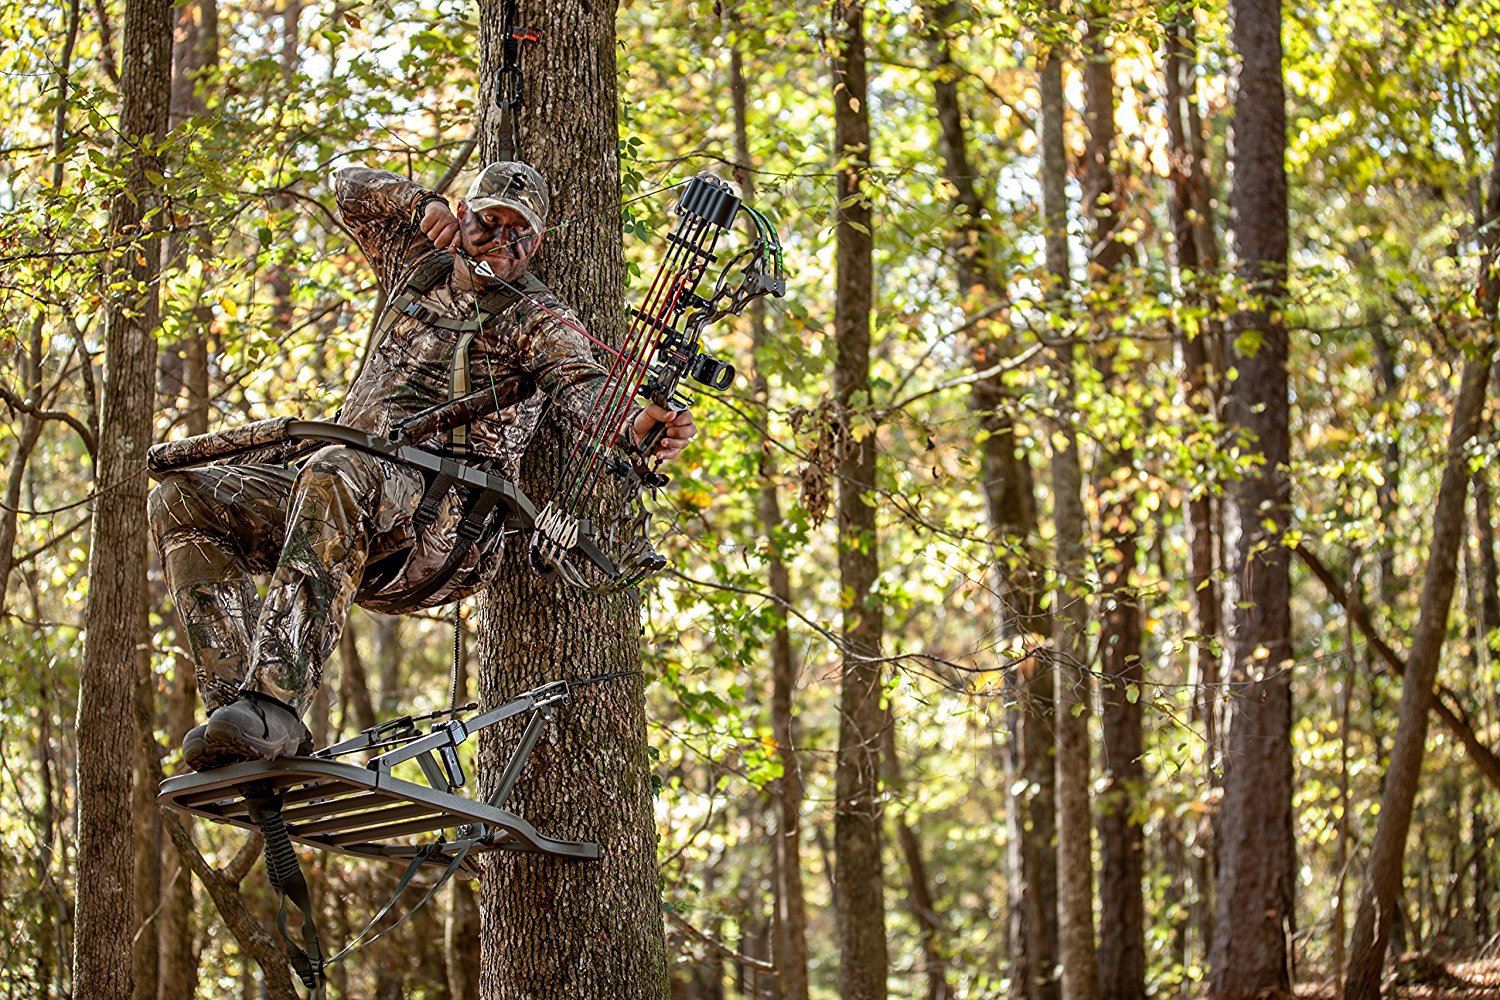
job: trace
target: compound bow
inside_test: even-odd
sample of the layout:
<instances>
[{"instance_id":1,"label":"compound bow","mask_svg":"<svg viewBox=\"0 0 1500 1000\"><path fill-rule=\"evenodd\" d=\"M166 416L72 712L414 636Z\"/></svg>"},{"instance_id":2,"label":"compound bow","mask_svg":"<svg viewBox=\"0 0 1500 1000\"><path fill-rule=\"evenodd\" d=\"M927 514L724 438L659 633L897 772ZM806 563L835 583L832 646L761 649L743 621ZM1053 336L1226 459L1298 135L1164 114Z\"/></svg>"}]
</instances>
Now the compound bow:
<instances>
[{"instance_id":1,"label":"compound bow","mask_svg":"<svg viewBox=\"0 0 1500 1000\"><path fill-rule=\"evenodd\" d=\"M634 421L637 397L676 414L689 405L681 391L687 379L721 392L732 384L736 369L702 350L702 332L712 321L738 314L763 295L784 296L786 287L781 243L768 217L744 203L727 182L705 173L691 179L676 205L677 223L667 238L667 249L640 306L631 310L632 320L622 347L612 348L562 316L552 315L606 351L612 360L583 428L565 458L552 495L537 513L529 550L532 566L588 593L608 593L631 587L666 564L646 537L650 514L644 508L604 539L583 511L596 471L608 471L633 496L662 487L668 480L652 456L668 428L658 424L638 446L629 440L628 425ZM719 261L714 249L740 216L747 218L753 235L749 243L724 263L707 294L699 293L710 267Z\"/></svg>"}]
</instances>

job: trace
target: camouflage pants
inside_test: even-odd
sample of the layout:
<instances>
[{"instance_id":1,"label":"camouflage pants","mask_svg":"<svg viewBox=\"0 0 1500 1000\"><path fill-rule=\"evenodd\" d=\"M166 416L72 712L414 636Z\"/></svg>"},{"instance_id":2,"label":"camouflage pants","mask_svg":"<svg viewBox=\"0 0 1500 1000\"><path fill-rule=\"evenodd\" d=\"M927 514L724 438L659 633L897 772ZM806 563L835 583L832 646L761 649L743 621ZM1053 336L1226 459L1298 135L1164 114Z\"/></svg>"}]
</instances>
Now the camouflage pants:
<instances>
[{"instance_id":1,"label":"camouflage pants","mask_svg":"<svg viewBox=\"0 0 1500 1000\"><path fill-rule=\"evenodd\" d=\"M366 565L372 558L411 545L410 523L422 490L422 477L413 471L350 449L332 446L316 453L299 471L271 465L219 465L179 471L164 478L148 498L150 524L191 652L201 694L209 712L247 690L262 692L304 712L320 682L323 665L335 649ZM258 596L253 575L272 573L264 598Z\"/></svg>"}]
</instances>

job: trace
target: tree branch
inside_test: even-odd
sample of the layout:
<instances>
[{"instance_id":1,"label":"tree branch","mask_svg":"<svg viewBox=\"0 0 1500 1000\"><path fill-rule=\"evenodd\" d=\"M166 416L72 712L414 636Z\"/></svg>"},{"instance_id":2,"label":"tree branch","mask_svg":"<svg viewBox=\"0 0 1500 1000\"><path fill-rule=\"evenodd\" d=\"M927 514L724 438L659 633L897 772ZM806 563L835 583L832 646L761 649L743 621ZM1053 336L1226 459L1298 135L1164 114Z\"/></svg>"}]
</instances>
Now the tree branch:
<instances>
[{"instance_id":1,"label":"tree branch","mask_svg":"<svg viewBox=\"0 0 1500 1000\"><path fill-rule=\"evenodd\" d=\"M1368 611L1356 594L1351 594L1334 572L1306 544L1299 544L1294 551L1337 603L1341 605L1368 644L1397 676L1405 676L1406 662L1378 633ZM1460 743L1480 772L1495 789L1500 790L1500 754L1482 742L1467 721L1454 712L1450 705L1458 703L1456 694L1444 685L1437 684L1433 710L1437 717Z\"/></svg>"}]
</instances>

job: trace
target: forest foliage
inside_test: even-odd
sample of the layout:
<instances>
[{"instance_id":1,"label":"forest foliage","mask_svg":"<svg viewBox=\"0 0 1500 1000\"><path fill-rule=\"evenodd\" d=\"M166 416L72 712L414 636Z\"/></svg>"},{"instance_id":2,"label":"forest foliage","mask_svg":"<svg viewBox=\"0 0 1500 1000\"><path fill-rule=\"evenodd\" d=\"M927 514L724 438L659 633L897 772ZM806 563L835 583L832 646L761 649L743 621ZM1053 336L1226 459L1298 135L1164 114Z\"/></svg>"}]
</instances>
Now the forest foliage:
<instances>
[{"instance_id":1,"label":"forest foliage","mask_svg":"<svg viewBox=\"0 0 1500 1000\"><path fill-rule=\"evenodd\" d=\"M812 4L626 3L618 9L622 226L631 275L650 274L676 186L696 172L746 169L785 241L791 288L767 310L767 341L756 350L748 323L715 332L721 350L766 387L696 392L700 434L655 502L670 568L644 588L644 655L669 961L682 996L762 995L771 988L775 798L788 756L773 734L768 650L782 624L792 636L811 994L837 996L839 931L831 880L842 660L836 468L850 441L875 441L877 474L864 493L877 512L883 679L898 765L882 781L891 994L929 995L927 929L898 825L918 843L944 979L952 997L1019 995L1010 930L1019 776L1007 756L1020 696L1012 679L1045 640L1013 626L1007 577L1024 568L1046 582L1043 611L1060 614L1059 594L1085 602L1089 656L1076 682L1143 708L1140 779L1111 799L1099 715L1090 711L1096 815L1119 808L1143 831L1144 983L1152 996L1198 995L1207 985L1213 855L1224 747L1205 715L1221 711L1228 635L1200 632L1190 554L1194 500L1224 501L1261 467L1257 450L1215 404L1256 335L1220 342L1224 320L1253 297L1234 275L1229 221L1233 52L1224 2L888 4L866 7L872 141L863 175L874 243L871 377L842 416L833 407L837 176L851 165L834 146L828 10ZM1476 298L1485 200L1500 124L1500 10L1489 0L1336 0L1283 5L1291 243L1282 319L1290 338L1291 527L1273 543L1313 556L1368 610L1370 630L1404 655L1414 631L1462 363L1495 328ZM379 165L458 195L474 170L477 10L469 2L191 0L177 9L172 112L153 183L165 194L155 440L276 415L331 416L356 368L378 308L374 277L333 211L330 174L345 164ZM0 786L1 993L18 997L66 995L75 886L75 730L101 391L108 205L128 184L119 140L120 0L46 0L0 11L0 396L0 571L0 716L5 748ZM1318 981L1340 968L1383 788L1402 682L1329 587L1300 556L1292 562L1295 914L1289 944L1298 978ZM1397 952L1500 957L1500 794L1447 727L1432 726L1402 881ZM1465 455L1472 486L1438 679L1440 700L1486 746L1500 752L1500 610L1493 519L1495 425L1489 410ZM378 711L428 711L445 704L450 634L444 615L386 619L356 611L322 706L329 738L359 728L339 671L360 670ZM1173 151L1164 96L1167 27L1191 18L1209 214L1196 220L1223 262L1187 272L1174 265ZM1036 537L1004 536L988 519L985 416L973 407L975 337L991 345L1017 453L1035 477ZM441 940L445 906L346 963L348 996L439 997L452 992ZM139 694L169 774L193 703L185 648L153 553L148 682ZM1063 295L1047 269L1041 201L1038 67L1050 52L1062 59L1072 281ZM1119 141L1109 156L1118 266L1100 275L1089 185L1084 75L1090 58L1110 63ZM1053 459L1067 429L1080 440L1087 531L1084 579L1055 590ZM227 996L258 975L201 892L188 900L196 996ZM335 924L360 925L390 878L361 864L325 857L314 868ZM1105 614L1126 590L1140 610L1139 679L1113 688L1098 668ZM957 84L980 218L959 200L934 108L934 81ZM750 164L738 162L729 79L732 53L743 63ZM244 835L199 825L195 842L214 865L232 864ZM1210 405L1187 384L1184 344L1209 343ZM268 926L275 904L255 873L239 887ZM790 603L769 597L772 556L789 569ZM766 531L758 501L763 487L777 489L782 521ZM1219 537L1214 583L1225 583L1234 538ZM1101 574L1125 558L1125 590L1108 592ZM934 68L938 34L952 57Z\"/></svg>"}]
</instances>

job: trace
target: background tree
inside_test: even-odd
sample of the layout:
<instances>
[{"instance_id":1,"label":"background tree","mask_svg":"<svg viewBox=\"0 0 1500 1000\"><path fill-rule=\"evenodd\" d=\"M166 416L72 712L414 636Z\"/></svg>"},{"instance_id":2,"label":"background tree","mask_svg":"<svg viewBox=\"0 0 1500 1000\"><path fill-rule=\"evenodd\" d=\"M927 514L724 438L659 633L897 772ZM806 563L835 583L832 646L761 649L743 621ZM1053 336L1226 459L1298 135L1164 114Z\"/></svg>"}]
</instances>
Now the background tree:
<instances>
[{"instance_id":1,"label":"background tree","mask_svg":"<svg viewBox=\"0 0 1500 1000\"><path fill-rule=\"evenodd\" d=\"M127 702L137 687L138 649L144 630L146 544L144 456L151 437L156 328L159 317L160 234L166 223L160 197L160 143L166 129L171 73L171 4L163 0L131 0L125 11L123 68L116 154L122 165L119 186L112 196L107 234L110 245L104 276L105 373L89 569L89 596L84 619L85 637L77 718L79 811L78 878L73 987L80 996L127 996L133 992L132 931L141 910L134 904L134 844L121 833L131 828L132 762L138 758L143 734Z\"/></svg>"},{"instance_id":2,"label":"background tree","mask_svg":"<svg viewBox=\"0 0 1500 1000\"><path fill-rule=\"evenodd\" d=\"M1287 939L1295 927L1294 892L1296 876L1292 810L1292 665L1289 551L1284 540L1291 514L1288 346L1284 317L1288 237L1281 10L1278 2L1233 0L1230 11L1235 58L1230 219L1240 299L1228 328L1236 374L1227 391L1227 420L1257 464L1237 484L1229 521L1236 538L1227 594L1235 609L1227 699L1224 795L1218 834L1219 864L1211 961L1213 994L1227 998L1252 997L1291 986Z\"/></svg>"}]
</instances>

